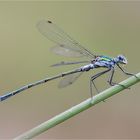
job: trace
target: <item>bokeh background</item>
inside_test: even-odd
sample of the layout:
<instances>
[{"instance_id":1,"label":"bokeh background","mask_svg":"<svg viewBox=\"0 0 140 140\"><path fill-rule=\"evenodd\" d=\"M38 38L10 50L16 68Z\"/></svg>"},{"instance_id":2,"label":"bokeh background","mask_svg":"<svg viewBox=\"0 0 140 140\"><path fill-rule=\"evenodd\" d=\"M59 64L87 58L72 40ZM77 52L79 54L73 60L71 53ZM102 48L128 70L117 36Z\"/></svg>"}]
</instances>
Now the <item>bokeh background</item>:
<instances>
[{"instance_id":1,"label":"bokeh background","mask_svg":"<svg viewBox=\"0 0 140 140\"><path fill-rule=\"evenodd\" d=\"M140 70L140 15L140 2L97 2L93 1L81 2L72 1L66 2L55 1L51 2L9 2L0 2L0 95L16 89L24 85L46 77L49 77L68 70L81 66L82 65L55 68L51 68L50 65L64 60L81 60L81 58L68 58L56 55L50 52L50 48L55 44L48 40L40 34L36 27L37 22L43 19L52 20L65 31L91 51L100 54L115 56L119 54L124 54L128 59L128 65L124 67L129 71L136 73ZM130 138L128 139L140 138L140 87L138 83L129 90L122 91L122 92L95 106L86 111L83 112L61 124L38 136L36 139L88 139L88 138L95 139L99 138L106 139L119 139ZM95 70L85 74L72 85L63 89L56 88L59 81L59 79L23 92L23 94L18 95L0 103L0 139L10 139L16 137L21 134L58 114L83 101L89 97L89 77L101 70ZM96 81L98 88L102 90L109 87L106 82L108 74L106 75ZM126 78L118 69L114 81L120 81Z\"/></svg>"}]
</instances>

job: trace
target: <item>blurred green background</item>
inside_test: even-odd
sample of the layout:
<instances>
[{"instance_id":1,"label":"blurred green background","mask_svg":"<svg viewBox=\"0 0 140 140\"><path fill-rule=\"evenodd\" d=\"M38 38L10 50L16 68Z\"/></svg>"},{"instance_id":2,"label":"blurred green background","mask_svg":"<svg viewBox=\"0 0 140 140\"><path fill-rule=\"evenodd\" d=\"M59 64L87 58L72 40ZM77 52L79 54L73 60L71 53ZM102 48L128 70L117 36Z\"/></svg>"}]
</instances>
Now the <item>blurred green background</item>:
<instances>
[{"instance_id":1,"label":"blurred green background","mask_svg":"<svg viewBox=\"0 0 140 140\"><path fill-rule=\"evenodd\" d=\"M57 74L81 66L70 66L58 68L51 68L50 65L64 60L80 60L76 58L67 58L53 54L49 50L54 44L40 34L36 27L37 22L43 19L52 20L65 31L91 51L100 54L115 56L119 54L124 54L128 59L128 65L124 67L129 71L136 73L140 70L139 56L140 48L140 2L78 2L54 2L0 2L0 76L0 95L18 88L24 85L46 77L49 77ZM128 139L140 138L140 95L139 93L140 87L138 83L129 90L122 91L121 93L108 99L105 103L103 102L63 123L35 138L38 139L50 139L54 138L59 139L85 139L89 138L94 139L100 138L105 139L130 138ZM42 85L26 91L24 93L11 98L4 102L0 102L0 139L4 139L13 138L34 127L56 115L62 112L88 98L89 98L89 77L101 70L95 70L85 74L72 85L63 89L57 89L58 80ZM108 75L101 78L96 81L98 88L102 90L109 87L106 81ZM118 69L114 81L120 81L126 78Z\"/></svg>"}]
</instances>

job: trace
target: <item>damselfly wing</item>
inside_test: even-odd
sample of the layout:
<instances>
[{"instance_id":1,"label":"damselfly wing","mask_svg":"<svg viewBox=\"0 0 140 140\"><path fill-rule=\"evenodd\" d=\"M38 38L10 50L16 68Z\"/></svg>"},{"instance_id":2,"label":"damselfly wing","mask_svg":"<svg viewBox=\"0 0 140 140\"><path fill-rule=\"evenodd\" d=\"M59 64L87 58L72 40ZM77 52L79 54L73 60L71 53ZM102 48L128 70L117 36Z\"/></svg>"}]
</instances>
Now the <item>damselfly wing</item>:
<instances>
[{"instance_id":1,"label":"damselfly wing","mask_svg":"<svg viewBox=\"0 0 140 140\"><path fill-rule=\"evenodd\" d=\"M82 74L83 73L73 73L75 74L65 76L63 79L62 78L58 85L59 88L62 88L70 85L74 83Z\"/></svg>"},{"instance_id":2,"label":"damselfly wing","mask_svg":"<svg viewBox=\"0 0 140 140\"><path fill-rule=\"evenodd\" d=\"M58 63L51 65L51 67L55 67L69 65L76 64L89 63L91 62L87 60L83 61L78 61L70 62L62 61Z\"/></svg>"},{"instance_id":3,"label":"damselfly wing","mask_svg":"<svg viewBox=\"0 0 140 140\"><path fill-rule=\"evenodd\" d=\"M86 49L75 40L66 33L63 30L53 23L51 21L41 20L37 25L37 27L42 35L43 35L47 38L54 42L57 45L53 47L50 50L56 54L64 56L73 57L85 57L89 60L84 61L78 63L80 63L87 63L91 61L88 61L95 58L96 56L88 50ZM62 79L60 82L58 87L62 87L60 88L67 86L71 84L79 78L81 74L77 73L75 74L69 75ZM52 65L53 66L58 66L74 64L79 64L76 62L77 63L65 62L64 63L60 62L60 63Z\"/></svg>"},{"instance_id":4,"label":"damselfly wing","mask_svg":"<svg viewBox=\"0 0 140 140\"><path fill-rule=\"evenodd\" d=\"M88 58L92 59L95 58L95 55L88 50L86 49L76 41L73 39L66 33L60 28L56 25L50 21L42 20L37 24L37 27L41 34L43 35L55 43L56 43L56 46L51 49L54 53L61 55L74 57L85 56Z\"/></svg>"}]
</instances>

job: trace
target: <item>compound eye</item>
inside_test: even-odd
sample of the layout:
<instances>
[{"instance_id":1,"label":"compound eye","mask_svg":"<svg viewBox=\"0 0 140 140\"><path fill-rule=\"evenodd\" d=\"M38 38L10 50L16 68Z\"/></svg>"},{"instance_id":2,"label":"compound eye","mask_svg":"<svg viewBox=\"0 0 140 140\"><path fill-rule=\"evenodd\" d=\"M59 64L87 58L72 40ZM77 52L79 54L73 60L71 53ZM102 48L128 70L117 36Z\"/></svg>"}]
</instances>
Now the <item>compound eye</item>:
<instances>
[{"instance_id":1,"label":"compound eye","mask_svg":"<svg viewBox=\"0 0 140 140\"><path fill-rule=\"evenodd\" d=\"M122 57L119 57L119 58L121 61L124 60Z\"/></svg>"}]
</instances>

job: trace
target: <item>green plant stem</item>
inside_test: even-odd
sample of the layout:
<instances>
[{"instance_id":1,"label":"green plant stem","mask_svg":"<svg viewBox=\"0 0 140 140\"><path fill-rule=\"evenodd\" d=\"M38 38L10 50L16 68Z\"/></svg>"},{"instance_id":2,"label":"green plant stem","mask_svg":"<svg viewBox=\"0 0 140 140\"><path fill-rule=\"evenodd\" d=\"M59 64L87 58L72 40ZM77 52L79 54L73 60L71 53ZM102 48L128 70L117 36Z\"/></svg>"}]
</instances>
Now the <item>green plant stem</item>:
<instances>
[{"instance_id":1,"label":"green plant stem","mask_svg":"<svg viewBox=\"0 0 140 140\"><path fill-rule=\"evenodd\" d=\"M139 82L140 82L140 73L136 74L137 78L134 76L133 76L125 80L118 84L122 84L120 85L118 85L116 85L105 90L99 94L98 94L91 99L92 98L90 98L75 106L56 116L34 128L23 134L16 138L14 139L17 140L30 139L38 135L55 126L76 115L77 114L89 108L102 101L103 101L112 96L129 87ZM124 85L127 88L124 88L122 85Z\"/></svg>"}]
</instances>

